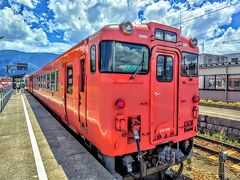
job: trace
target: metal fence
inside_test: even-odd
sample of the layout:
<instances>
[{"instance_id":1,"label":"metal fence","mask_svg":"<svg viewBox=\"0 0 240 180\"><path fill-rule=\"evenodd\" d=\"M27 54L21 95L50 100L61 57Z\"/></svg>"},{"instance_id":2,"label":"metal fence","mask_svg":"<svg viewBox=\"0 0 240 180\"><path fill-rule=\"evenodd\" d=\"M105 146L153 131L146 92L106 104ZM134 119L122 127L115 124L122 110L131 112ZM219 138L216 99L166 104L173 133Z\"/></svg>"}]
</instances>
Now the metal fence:
<instances>
[{"instance_id":1,"label":"metal fence","mask_svg":"<svg viewBox=\"0 0 240 180\"><path fill-rule=\"evenodd\" d=\"M13 90L12 85L8 85L10 86L0 87L0 112L1 114L3 110L9 100L12 95L14 91Z\"/></svg>"}]
</instances>

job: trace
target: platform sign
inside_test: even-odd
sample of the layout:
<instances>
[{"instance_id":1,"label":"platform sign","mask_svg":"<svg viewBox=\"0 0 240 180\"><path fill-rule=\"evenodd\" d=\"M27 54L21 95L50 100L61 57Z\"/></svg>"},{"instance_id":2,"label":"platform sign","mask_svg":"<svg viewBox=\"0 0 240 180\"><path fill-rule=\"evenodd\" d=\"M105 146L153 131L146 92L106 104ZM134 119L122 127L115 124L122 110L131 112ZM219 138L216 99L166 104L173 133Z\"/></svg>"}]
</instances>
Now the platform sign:
<instances>
[{"instance_id":1,"label":"platform sign","mask_svg":"<svg viewBox=\"0 0 240 180\"><path fill-rule=\"evenodd\" d=\"M28 64L26 63L17 63L17 70L28 70Z\"/></svg>"}]
</instances>

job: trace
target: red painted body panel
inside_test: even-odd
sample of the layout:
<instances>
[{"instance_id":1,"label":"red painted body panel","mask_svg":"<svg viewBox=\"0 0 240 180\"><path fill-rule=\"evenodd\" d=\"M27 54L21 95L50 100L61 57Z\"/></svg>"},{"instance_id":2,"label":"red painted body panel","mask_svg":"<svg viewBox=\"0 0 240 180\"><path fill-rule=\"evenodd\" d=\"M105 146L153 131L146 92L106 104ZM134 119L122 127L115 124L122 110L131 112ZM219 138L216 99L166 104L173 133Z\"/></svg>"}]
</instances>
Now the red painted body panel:
<instances>
[{"instance_id":1,"label":"red painted body panel","mask_svg":"<svg viewBox=\"0 0 240 180\"><path fill-rule=\"evenodd\" d=\"M119 25L106 26L97 33L75 46L65 53L45 66L30 77L30 91L55 112L65 123L69 124L72 129L86 138L105 155L112 156L116 156L131 153L137 151L136 144L131 135L126 124L121 131L117 130L115 122L120 117L127 121L131 117L141 117L140 138L141 150L153 149L158 145L164 142L178 142L193 137L196 133L197 119L193 117L193 107L199 104L191 102L193 95L198 95L198 77L182 77L180 72L181 64L181 53L185 51L198 54L198 48L191 48L189 45L189 39L181 36L179 30L165 25L154 23L149 23L146 25L134 25L134 32L129 36L124 35L119 29ZM93 75L90 71L90 58L89 51L91 46L95 43L97 55L99 51L99 43L104 40L113 40L147 45L150 50L150 69L148 73L144 75L139 75L133 80L129 80L130 74L120 74L100 73L98 69L99 65L99 58L97 57L96 65L97 69ZM174 69L173 80L171 83L165 84L156 80L156 59L159 54L166 54L173 57L174 61ZM56 70L59 72L58 92L31 85L34 78L38 76ZM171 31L176 32L178 39L177 43L166 42L153 39L155 27ZM73 67L73 94L66 94L66 67L70 65ZM81 60L85 59L85 91L81 93ZM194 124L194 129L185 133L183 128L185 120L193 120ZM119 98L123 99L126 104L124 109L117 109L114 102ZM154 96L155 92L159 93L159 96ZM158 134L162 134L162 138L158 138Z\"/></svg>"}]
</instances>

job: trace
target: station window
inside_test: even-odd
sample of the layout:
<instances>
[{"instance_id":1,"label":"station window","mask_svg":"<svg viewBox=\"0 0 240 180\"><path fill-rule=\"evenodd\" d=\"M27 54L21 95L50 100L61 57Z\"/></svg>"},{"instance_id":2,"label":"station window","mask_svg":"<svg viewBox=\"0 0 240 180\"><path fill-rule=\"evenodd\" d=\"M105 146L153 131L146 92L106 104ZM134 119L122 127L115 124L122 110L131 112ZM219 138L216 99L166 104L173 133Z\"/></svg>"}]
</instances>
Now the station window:
<instances>
[{"instance_id":1,"label":"station window","mask_svg":"<svg viewBox=\"0 0 240 180\"><path fill-rule=\"evenodd\" d=\"M73 90L73 70L72 66L68 66L67 69L67 93L68 93L72 94Z\"/></svg>"},{"instance_id":2,"label":"station window","mask_svg":"<svg viewBox=\"0 0 240 180\"><path fill-rule=\"evenodd\" d=\"M182 59L181 72L182 76L197 76L198 74L198 55L196 54L188 53L184 52L183 54L182 52Z\"/></svg>"},{"instance_id":3,"label":"station window","mask_svg":"<svg viewBox=\"0 0 240 180\"><path fill-rule=\"evenodd\" d=\"M226 88L226 78L227 80L226 75L216 75L216 89L223 90Z\"/></svg>"},{"instance_id":4,"label":"station window","mask_svg":"<svg viewBox=\"0 0 240 180\"><path fill-rule=\"evenodd\" d=\"M157 58L157 69L156 67L157 71L157 80L161 82L168 82L172 81L173 77L173 58L171 56L159 55Z\"/></svg>"},{"instance_id":5,"label":"station window","mask_svg":"<svg viewBox=\"0 0 240 180\"><path fill-rule=\"evenodd\" d=\"M58 69L56 72L56 92L58 92L58 86L59 76Z\"/></svg>"},{"instance_id":6,"label":"station window","mask_svg":"<svg viewBox=\"0 0 240 180\"><path fill-rule=\"evenodd\" d=\"M199 76L199 89L204 89L204 76Z\"/></svg>"},{"instance_id":7,"label":"station window","mask_svg":"<svg viewBox=\"0 0 240 180\"><path fill-rule=\"evenodd\" d=\"M51 85L50 77L50 73L48 73L47 76L47 89L50 89Z\"/></svg>"},{"instance_id":8,"label":"station window","mask_svg":"<svg viewBox=\"0 0 240 180\"><path fill-rule=\"evenodd\" d=\"M207 75L209 76L205 76L205 82L204 80L205 84L205 89L215 89L215 75Z\"/></svg>"},{"instance_id":9,"label":"station window","mask_svg":"<svg viewBox=\"0 0 240 180\"><path fill-rule=\"evenodd\" d=\"M55 91L55 72L51 72L51 90L54 91Z\"/></svg>"},{"instance_id":10,"label":"station window","mask_svg":"<svg viewBox=\"0 0 240 180\"><path fill-rule=\"evenodd\" d=\"M94 45L92 45L90 51L90 69L91 73L95 73L96 69L96 46Z\"/></svg>"},{"instance_id":11,"label":"station window","mask_svg":"<svg viewBox=\"0 0 240 180\"><path fill-rule=\"evenodd\" d=\"M228 78L228 89L231 90L240 90L240 75L238 74L234 75L229 75Z\"/></svg>"}]
</instances>

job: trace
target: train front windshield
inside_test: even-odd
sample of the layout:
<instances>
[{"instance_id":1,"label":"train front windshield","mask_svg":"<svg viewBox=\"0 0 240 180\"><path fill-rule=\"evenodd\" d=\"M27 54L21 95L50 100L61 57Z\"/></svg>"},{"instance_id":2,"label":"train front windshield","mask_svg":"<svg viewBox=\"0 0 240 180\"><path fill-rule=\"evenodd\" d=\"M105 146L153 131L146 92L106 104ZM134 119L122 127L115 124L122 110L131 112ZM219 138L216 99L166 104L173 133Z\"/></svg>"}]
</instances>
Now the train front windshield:
<instances>
[{"instance_id":1,"label":"train front windshield","mask_svg":"<svg viewBox=\"0 0 240 180\"><path fill-rule=\"evenodd\" d=\"M137 70L139 74L145 74L148 72L149 68L149 49L147 46L135 44L118 42L114 41L104 41L100 43L100 71L102 72L115 73L122 73L131 74L136 72Z\"/></svg>"}]
</instances>

